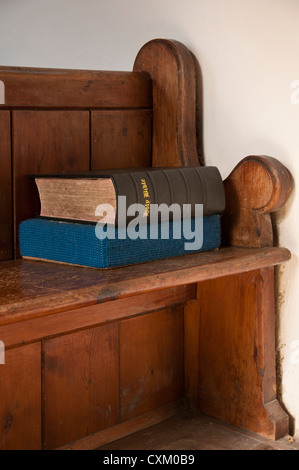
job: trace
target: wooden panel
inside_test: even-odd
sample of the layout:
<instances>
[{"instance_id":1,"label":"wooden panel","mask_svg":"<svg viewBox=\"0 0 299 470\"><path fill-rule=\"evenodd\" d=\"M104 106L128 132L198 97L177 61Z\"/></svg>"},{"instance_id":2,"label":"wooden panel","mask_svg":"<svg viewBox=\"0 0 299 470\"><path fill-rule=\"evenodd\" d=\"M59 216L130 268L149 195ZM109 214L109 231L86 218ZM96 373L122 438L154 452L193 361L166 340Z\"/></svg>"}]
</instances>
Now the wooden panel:
<instances>
[{"instance_id":1,"label":"wooden panel","mask_svg":"<svg viewBox=\"0 0 299 470\"><path fill-rule=\"evenodd\" d=\"M143 314L160 309L184 304L188 300L194 297L195 293L194 285L187 285L158 291L150 292L135 296L126 297L122 299L111 301L107 303L98 304L49 315L30 319L26 321L13 322L8 325L0 326L0 339L5 342L6 347L18 345L63 333L69 333L76 330L102 324Z\"/></svg>"},{"instance_id":2,"label":"wooden panel","mask_svg":"<svg viewBox=\"0 0 299 470\"><path fill-rule=\"evenodd\" d=\"M200 281L251 270L281 263L290 259L290 252L284 248L238 248L225 248L215 251L186 255L154 262L114 269L102 270L62 265L56 263L38 262L22 260L2 262L0 266L0 323L5 324L51 313L68 310L116 299L134 294L139 294L156 290L189 284Z\"/></svg>"},{"instance_id":3,"label":"wooden panel","mask_svg":"<svg viewBox=\"0 0 299 470\"><path fill-rule=\"evenodd\" d=\"M288 417L280 407L276 399L275 360L275 332L273 267L233 276L228 276L212 281L207 281L198 285L198 296L200 300L199 381L199 408L205 413L273 439L281 437L288 432Z\"/></svg>"},{"instance_id":4,"label":"wooden panel","mask_svg":"<svg viewBox=\"0 0 299 470\"><path fill-rule=\"evenodd\" d=\"M89 111L13 111L13 153L15 221L16 229L21 221L39 214L40 207L38 195L35 183L26 176L29 174L51 172L84 171L89 169Z\"/></svg>"},{"instance_id":5,"label":"wooden panel","mask_svg":"<svg viewBox=\"0 0 299 470\"><path fill-rule=\"evenodd\" d=\"M151 167L151 111L147 110L127 110L107 111L95 111L91 113L91 132L92 170L96 170L110 168L140 167Z\"/></svg>"},{"instance_id":6,"label":"wooden panel","mask_svg":"<svg viewBox=\"0 0 299 470\"><path fill-rule=\"evenodd\" d=\"M133 435L139 431L144 430L153 426L162 421L162 422L184 410L186 406L184 398L182 398L156 409L132 419L118 424L107 429L99 431L93 434L61 447L57 450L97 450L98 447L115 441L116 440L128 435Z\"/></svg>"},{"instance_id":7,"label":"wooden panel","mask_svg":"<svg viewBox=\"0 0 299 470\"><path fill-rule=\"evenodd\" d=\"M121 404L121 417L122 421L133 418L140 414L144 413L164 405L182 396L184 387L183 382L183 309L179 307L171 310L164 310L130 320L125 320L120 323L120 374Z\"/></svg>"},{"instance_id":8,"label":"wooden panel","mask_svg":"<svg viewBox=\"0 0 299 470\"><path fill-rule=\"evenodd\" d=\"M5 352L5 364L0 365L0 388L1 392L0 407L0 449L5 450L37 450L41 448L41 382L40 378L41 364L41 357L40 344L37 343L6 351Z\"/></svg>"},{"instance_id":9,"label":"wooden panel","mask_svg":"<svg viewBox=\"0 0 299 470\"><path fill-rule=\"evenodd\" d=\"M120 72L49 69L1 67L0 72L0 79L5 85L5 103L1 106L12 107L68 108L78 108L101 107L112 108L144 108L152 106L152 84L148 73Z\"/></svg>"},{"instance_id":10,"label":"wooden panel","mask_svg":"<svg viewBox=\"0 0 299 470\"><path fill-rule=\"evenodd\" d=\"M117 423L119 418L118 363L118 330L117 325L108 325L51 339L44 342L44 364L45 414L44 418L45 426L45 449L52 449Z\"/></svg>"},{"instance_id":11,"label":"wooden panel","mask_svg":"<svg viewBox=\"0 0 299 470\"><path fill-rule=\"evenodd\" d=\"M12 194L11 185L11 148L10 125L10 111L0 111L0 133L1 137L0 142L0 163L1 167L0 178L0 261L5 260L12 259L12 248L13 244L12 227L12 205L11 192Z\"/></svg>"}]
</instances>

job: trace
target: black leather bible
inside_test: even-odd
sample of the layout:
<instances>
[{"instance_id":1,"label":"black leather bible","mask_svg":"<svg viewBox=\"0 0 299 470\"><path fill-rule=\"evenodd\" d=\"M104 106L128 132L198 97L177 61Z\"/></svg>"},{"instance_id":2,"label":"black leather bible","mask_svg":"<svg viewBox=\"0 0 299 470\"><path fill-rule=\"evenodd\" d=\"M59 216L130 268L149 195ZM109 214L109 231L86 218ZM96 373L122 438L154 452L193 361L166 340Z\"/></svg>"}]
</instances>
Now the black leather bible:
<instances>
[{"instance_id":1,"label":"black leather bible","mask_svg":"<svg viewBox=\"0 0 299 470\"><path fill-rule=\"evenodd\" d=\"M144 206L143 221L148 222L153 216L158 214L159 221L163 220L163 211L160 206L179 209L178 211L164 211L169 220L184 216L196 217L196 206L202 204L203 216L223 213L225 206L225 199L224 186L219 170L213 166L198 166L193 167L152 168L146 169L104 170L96 172L74 173L64 174L32 175L35 179L39 192L41 207L40 215L44 217L67 219L94 222L99 222L99 212L98 206L105 204L111 205L114 210L110 218L105 219L105 223L113 223L118 226L126 224L136 216L129 209L134 203ZM190 206L187 211L186 205Z\"/></svg>"}]
</instances>

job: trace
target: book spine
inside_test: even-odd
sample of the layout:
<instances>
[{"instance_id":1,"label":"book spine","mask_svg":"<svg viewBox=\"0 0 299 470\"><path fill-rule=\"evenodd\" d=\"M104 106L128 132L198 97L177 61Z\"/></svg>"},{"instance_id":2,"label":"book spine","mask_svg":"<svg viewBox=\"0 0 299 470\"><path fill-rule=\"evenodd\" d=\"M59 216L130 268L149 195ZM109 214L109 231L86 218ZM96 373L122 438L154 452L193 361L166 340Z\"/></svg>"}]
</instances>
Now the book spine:
<instances>
[{"instance_id":1,"label":"book spine","mask_svg":"<svg viewBox=\"0 0 299 470\"><path fill-rule=\"evenodd\" d=\"M118 201L116 219L118 225L128 224L136 215L127 215L126 218L119 216L119 197L124 195L126 206L126 214L129 207L134 204L140 204L144 207L144 211L142 221L146 223L151 220L163 221L165 217L171 220L178 218L183 218L185 213L184 206L186 204L190 205L190 211L189 216L194 217L196 204L202 204L203 211L203 215L221 214L225 207L225 195L223 182L219 171L216 167L210 166L205 167L191 167L164 169L152 171L141 171L115 174L111 176L114 183L117 199ZM181 210L161 210L161 204L165 205L170 209L172 205L176 205L176 208Z\"/></svg>"}]
</instances>

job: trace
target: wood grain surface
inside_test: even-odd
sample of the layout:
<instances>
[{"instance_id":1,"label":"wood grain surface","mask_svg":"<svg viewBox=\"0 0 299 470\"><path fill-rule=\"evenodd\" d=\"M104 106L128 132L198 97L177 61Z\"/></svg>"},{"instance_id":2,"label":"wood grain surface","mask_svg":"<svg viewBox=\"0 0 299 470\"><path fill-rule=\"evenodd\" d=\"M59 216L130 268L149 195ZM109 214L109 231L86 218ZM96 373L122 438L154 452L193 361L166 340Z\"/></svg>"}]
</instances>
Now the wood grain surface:
<instances>
[{"instance_id":1,"label":"wood grain surface","mask_svg":"<svg viewBox=\"0 0 299 470\"><path fill-rule=\"evenodd\" d=\"M0 323L5 324L23 319L95 304L117 299L129 295L136 294L193 283L208 279L213 279L227 275L234 274L282 263L290 258L290 253L286 248L270 247L261 249L232 247L214 251L182 256L154 262L115 269L103 270L76 267L55 263L21 260L0 263Z\"/></svg>"},{"instance_id":2,"label":"wood grain surface","mask_svg":"<svg viewBox=\"0 0 299 470\"><path fill-rule=\"evenodd\" d=\"M115 168L146 167L151 167L152 162L151 147L151 126L152 114L150 109L129 110L96 110L91 112L91 169L94 170Z\"/></svg>"},{"instance_id":3,"label":"wood grain surface","mask_svg":"<svg viewBox=\"0 0 299 470\"><path fill-rule=\"evenodd\" d=\"M136 57L133 70L137 72L148 72L153 82L153 125L152 166L193 166L199 164L200 158L198 154L196 113L197 107L196 101L197 97L196 70L194 59L191 53L181 42L157 39L149 42L142 47Z\"/></svg>"},{"instance_id":4,"label":"wood grain surface","mask_svg":"<svg viewBox=\"0 0 299 470\"><path fill-rule=\"evenodd\" d=\"M2 261L0 265L0 340L4 342L6 363L0 366L0 384L3 391L0 407L0 449L89 448L141 428L175 412L185 397L191 405L226 421L274 439L288 432L288 418L276 399L275 360L275 309L273 267L290 259L289 249L274 246L271 214L285 205L291 190L291 177L287 169L273 157L249 156L239 162L225 181L226 209L222 219L222 248L216 250L115 269L100 270L47 262L23 260ZM0 179L0 261L18 255L18 227L21 220L39 215L39 201L36 189L28 174L95 170L128 166L193 166L202 163L201 147L202 103L198 103L201 84L196 61L191 52L180 42L164 39L156 39L147 43L137 55L132 72L78 71L0 67L0 80L5 84L5 103L0 105L0 129L3 137L0 144L2 172Z\"/></svg>"},{"instance_id":5,"label":"wood grain surface","mask_svg":"<svg viewBox=\"0 0 299 470\"><path fill-rule=\"evenodd\" d=\"M33 179L27 175L46 173L61 173L65 171L84 171L90 169L89 120L89 111L45 111L19 110L13 112L13 157L14 179L14 203L15 245L16 254L18 250L18 229L21 221L37 216L40 212L40 203L37 188Z\"/></svg>"},{"instance_id":6,"label":"wood grain surface","mask_svg":"<svg viewBox=\"0 0 299 470\"><path fill-rule=\"evenodd\" d=\"M20 67L1 67L0 69L0 80L5 84L5 103L0 105L0 107L55 108L88 108L92 107L99 108L144 108L151 107L152 101L152 84L148 73L137 73L121 71L98 71L63 69L30 68Z\"/></svg>"},{"instance_id":7,"label":"wood grain surface","mask_svg":"<svg viewBox=\"0 0 299 470\"><path fill-rule=\"evenodd\" d=\"M183 393L184 360L183 355L183 307L177 307L176 309L162 310L151 314L120 322L120 380L121 420L125 421L136 417L147 412L158 408L181 397Z\"/></svg>"},{"instance_id":8,"label":"wood grain surface","mask_svg":"<svg viewBox=\"0 0 299 470\"><path fill-rule=\"evenodd\" d=\"M198 298L200 298L199 365L198 385L199 393L199 409L209 415L273 439L282 438L288 431L288 416L277 401L275 357L275 318L274 295L274 268L265 268L233 276L229 276L198 284Z\"/></svg>"},{"instance_id":9,"label":"wood grain surface","mask_svg":"<svg viewBox=\"0 0 299 470\"><path fill-rule=\"evenodd\" d=\"M41 449L41 380L41 348L39 343L35 343L10 350L5 352L5 364L0 365L0 388L1 392L0 409L0 450L37 450Z\"/></svg>"},{"instance_id":10,"label":"wood grain surface","mask_svg":"<svg viewBox=\"0 0 299 470\"><path fill-rule=\"evenodd\" d=\"M273 230L271 214L281 209L288 199L292 188L292 181L291 176L287 168L276 159L272 157L262 156L248 156L241 160L224 182L226 197L226 207L222 219L223 244L229 246L249 246L254 247L273 246Z\"/></svg>"},{"instance_id":11,"label":"wood grain surface","mask_svg":"<svg viewBox=\"0 0 299 470\"><path fill-rule=\"evenodd\" d=\"M196 288L195 284L186 286L181 286L153 292L149 292L112 301L64 311L58 313L34 317L25 321L20 321L0 326L0 337L7 349L34 341L40 341L46 338L61 334L65 334L82 329L105 324L146 314L164 308L172 308L178 305L183 305L195 296Z\"/></svg>"},{"instance_id":12,"label":"wood grain surface","mask_svg":"<svg viewBox=\"0 0 299 470\"><path fill-rule=\"evenodd\" d=\"M118 324L112 324L47 340L43 344L45 405L44 418L46 424L44 432L44 449L52 449L117 423L119 419L119 380L118 357Z\"/></svg>"},{"instance_id":13,"label":"wood grain surface","mask_svg":"<svg viewBox=\"0 0 299 470\"><path fill-rule=\"evenodd\" d=\"M0 142L0 163L1 167L0 176L0 261L12 259L13 255L12 242L13 238L12 223L13 214L12 213L12 188L11 165L11 141L10 118L10 112L1 110L0 113L0 133L1 137Z\"/></svg>"}]
</instances>

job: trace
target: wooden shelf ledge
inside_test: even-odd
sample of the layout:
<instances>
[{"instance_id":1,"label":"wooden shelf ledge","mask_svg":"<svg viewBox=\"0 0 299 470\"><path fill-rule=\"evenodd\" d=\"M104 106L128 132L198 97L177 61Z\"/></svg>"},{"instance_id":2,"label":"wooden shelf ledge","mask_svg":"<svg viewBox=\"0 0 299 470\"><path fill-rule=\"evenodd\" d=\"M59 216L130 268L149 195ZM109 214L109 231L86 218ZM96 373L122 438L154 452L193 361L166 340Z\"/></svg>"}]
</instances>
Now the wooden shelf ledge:
<instances>
[{"instance_id":1,"label":"wooden shelf ledge","mask_svg":"<svg viewBox=\"0 0 299 470\"><path fill-rule=\"evenodd\" d=\"M288 249L280 247L252 248L244 248L230 247L208 252L193 254L131 266L113 269L102 270L44 262L24 260L11 261L1 263L0 270L0 325L12 323L17 321L97 304L125 297L162 289L190 284L202 281L276 265L284 262L290 259L291 255Z\"/></svg>"}]
</instances>

